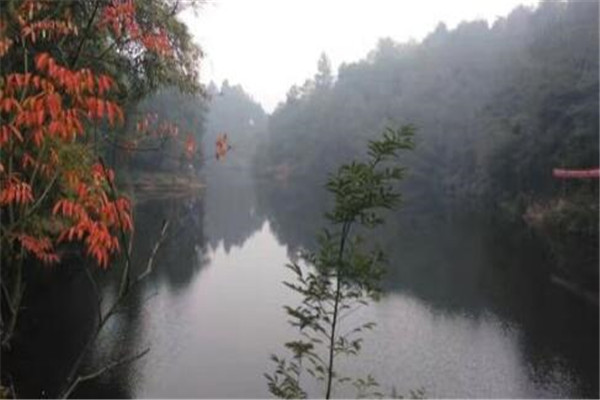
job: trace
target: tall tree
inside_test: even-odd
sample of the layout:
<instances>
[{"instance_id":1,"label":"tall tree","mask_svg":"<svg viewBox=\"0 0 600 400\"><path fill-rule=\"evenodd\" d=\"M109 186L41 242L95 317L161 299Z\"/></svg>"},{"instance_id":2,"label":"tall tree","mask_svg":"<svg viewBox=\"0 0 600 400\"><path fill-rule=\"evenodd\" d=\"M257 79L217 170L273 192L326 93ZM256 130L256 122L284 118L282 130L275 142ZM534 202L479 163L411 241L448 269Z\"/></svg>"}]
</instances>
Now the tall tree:
<instances>
[{"instance_id":1,"label":"tall tree","mask_svg":"<svg viewBox=\"0 0 600 400\"><path fill-rule=\"evenodd\" d=\"M331 63L328 57L325 53L322 53L318 61L317 68L317 73L315 76L315 84L317 88L328 88L333 84L333 79L331 67Z\"/></svg>"},{"instance_id":2,"label":"tall tree","mask_svg":"<svg viewBox=\"0 0 600 400\"><path fill-rule=\"evenodd\" d=\"M81 242L83 252L105 269L115 254L128 243L125 234L132 228L129 200L115 191L114 172L99 159L96 146L98 133L114 131L126 118L125 108L163 84L176 83L198 90L196 59L200 54L183 25L175 16L182 6L177 2L155 0L137 3L131 0L99 0L87 2L76 1L12 0L0 4L0 53L2 69L0 73L0 153L2 242L1 253L3 294L10 319L4 323L2 342L7 346L14 333L24 291L23 264L27 262L53 263L59 260L58 246L64 242Z\"/></svg>"}]
</instances>

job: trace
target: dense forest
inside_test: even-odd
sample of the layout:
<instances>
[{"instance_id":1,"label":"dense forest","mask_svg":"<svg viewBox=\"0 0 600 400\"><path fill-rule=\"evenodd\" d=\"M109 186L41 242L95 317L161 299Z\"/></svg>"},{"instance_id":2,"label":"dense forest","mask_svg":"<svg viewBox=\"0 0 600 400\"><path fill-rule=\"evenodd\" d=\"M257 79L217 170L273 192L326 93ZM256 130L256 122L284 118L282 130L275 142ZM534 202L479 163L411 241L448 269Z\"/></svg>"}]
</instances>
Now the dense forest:
<instances>
[{"instance_id":1,"label":"dense forest","mask_svg":"<svg viewBox=\"0 0 600 400\"><path fill-rule=\"evenodd\" d=\"M590 168L598 165L598 3L573 1L564 3L544 2L535 9L520 7L490 25L483 21L464 22L451 31L441 24L421 42L398 43L383 38L364 60L341 65L335 74L325 53L318 59L316 74L302 85L290 87L287 97L269 117L242 87L224 82L220 88L213 82L207 87L206 96L179 102L183 108L169 114L183 127L191 121L201 125L188 126L202 143L203 174L207 184L215 189L207 194L209 201L229 202L228 214L207 216L208 225L214 219L243 220L258 219L243 211L245 198L231 194L231 184L252 184L248 178L252 177L259 206L258 213L267 216L284 242L298 248L314 243L315 221L321 221L328 202L324 186L328 173L345 160L359 155L366 141L386 127L408 122L417 128L416 148L408 157L409 178L403 183L404 207L400 214L438 219L471 212L496 222L520 225L528 240L532 234L549 255L549 269L597 292L598 186L594 181L561 181L552 177L553 168ZM224 164L214 163L213 142L222 131L232 137L232 154ZM180 94L168 92L144 103L159 109ZM152 168L160 168L162 156L141 155L136 168L147 158ZM187 109L196 111L193 117L185 115ZM398 224L405 220L398 214Z\"/></svg>"},{"instance_id":2,"label":"dense forest","mask_svg":"<svg viewBox=\"0 0 600 400\"><path fill-rule=\"evenodd\" d=\"M204 54L180 15L202 10L202 1L154 0L102 0L53 3L43 0L0 1L0 119L1 319L2 365L0 397L186 397L261 396L309 396L314 392L287 384L303 363L283 365L269 376L265 353L291 335L280 307L301 295L330 333L330 342L287 342L286 349L318 358L311 346L317 343L330 355L329 371L316 370L328 382L326 398L340 395L331 384L338 368L362 373L364 362L332 365L335 352L358 355L362 341L333 343L339 296L361 304L387 296L388 304L367 316L385 324L381 342L362 351L383 371L386 394L397 395L396 384L412 396L455 397L598 396L598 362L589 352L596 349L598 289L599 179L556 179L553 169L594 169L600 164L599 1L544 1L533 7L520 6L491 23L481 20L463 22L450 29L442 22L421 40L402 42L384 37L361 59L334 67L325 51L318 58L314 75L288 89L286 97L270 114L243 86L228 81L200 84ZM285 305L293 327L316 329L312 319ZM511 391L479 378L503 370ZM298 276L300 284L282 287L286 262ZM353 316L348 321L372 329L371 324ZM334 300L334 314L321 313ZM370 377L357 386L377 386ZM398 370L386 371L388 358Z\"/></svg>"},{"instance_id":3,"label":"dense forest","mask_svg":"<svg viewBox=\"0 0 600 400\"><path fill-rule=\"evenodd\" d=\"M558 181L551 176L553 168L592 168L598 165L598 2L544 2L534 9L519 7L489 26L485 21L463 22L451 31L441 24L421 42L397 43L390 39L382 39L363 61L341 65L335 76L325 54L318 60L316 75L299 87L295 85L269 118L268 134L259 149L254 168L262 182L272 182L260 191L275 204L284 204L280 219L289 214L308 213L299 221L313 221L319 218L326 203L322 185L329 171L346 159L357 156L365 140L390 124L409 123L417 127L416 148L407 161L410 172L404 187L405 209L420 214L448 216L467 209L494 219L526 224L552 249L554 260L559 266L578 269L566 273L597 290L598 186L596 181ZM304 199L301 204L290 199Z\"/></svg>"}]
</instances>

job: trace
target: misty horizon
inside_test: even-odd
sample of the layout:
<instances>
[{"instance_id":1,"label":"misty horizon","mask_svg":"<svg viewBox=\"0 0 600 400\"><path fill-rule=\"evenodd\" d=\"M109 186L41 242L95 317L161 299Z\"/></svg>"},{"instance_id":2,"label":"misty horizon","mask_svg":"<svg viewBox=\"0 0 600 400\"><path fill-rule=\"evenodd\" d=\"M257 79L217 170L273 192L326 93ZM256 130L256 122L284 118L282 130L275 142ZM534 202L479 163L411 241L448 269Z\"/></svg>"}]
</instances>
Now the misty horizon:
<instances>
[{"instance_id":1,"label":"misty horizon","mask_svg":"<svg viewBox=\"0 0 600 400\"><path fill-rule=\"evenodd\" d=\"M374 3L361 0L348 2L308 2L308 8L304 2L286 2L280 6L268 0L261 0L244 4L231 1L205 3L195 15L187 11L183 16L196 40L206 52L199 80L206 84L213 82L220 86L225 79L232 85L240 85L270 114L284 98L291 85L300 85L316 73L316 64L322 52L330 58L335 73L342 64L355 63L368 57L382 39L391 39L398 43L419 44L440 25L446 26L448 30L454 30L462 23L484 21L489 28L503 20L517 8L522 7L532 10L538 6L539 0L500 0L480 2L465 1L445 2L431 0L417 4L379 0ZM314 24L302 31L290 27L270 22L283 18L291 18L294 12L299 12L298 21L303 21L309 11L325 11L316 21L317 32L305 37L303 33L315 29ZM349 15L341 19L334 14L343 5L350 9ZM363 21L370 13L376 13L371 17L378 25L372 28ZM268 40L270 29L278 29L277 41ZM256 33L250 24L254 19L259 29ZM258 38L265 42L257 40L254 45L245 43ZM249 8L244 11L238 11L239 5ZM281 58L279 52L292 52ZM319 10L318 4L324 5L326 10ZM294 48L300 50L298 54L294 54ZM361 21L353 27L353 21ZM269 60L278 62L273 65ZM395 20L394 15L401 16Z\"/></svg>"}]
</instances>

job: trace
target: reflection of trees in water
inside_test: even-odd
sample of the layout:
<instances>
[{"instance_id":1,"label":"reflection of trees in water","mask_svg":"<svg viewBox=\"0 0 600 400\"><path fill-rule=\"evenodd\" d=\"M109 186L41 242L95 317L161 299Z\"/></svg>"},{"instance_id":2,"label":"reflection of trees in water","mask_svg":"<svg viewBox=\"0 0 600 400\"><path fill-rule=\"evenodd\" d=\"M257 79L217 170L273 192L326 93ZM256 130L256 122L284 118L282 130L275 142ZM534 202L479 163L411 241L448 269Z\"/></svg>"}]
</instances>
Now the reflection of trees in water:
<instances>
[{"instance_id":1,"label":"reflection of trees in water","mask_svg":"<svg viewBox=\"0 0 600 400\"><path fill-rule=\"evenodd\" d=\"M256 206L256 194L253 182L248 176L247 172L239 172L226 167L222 169L214 168L206 176L207 186L205 201L206 207L205 230L207 238L207 243L212 248L217 248L222 241L224 249L228 253L234 247L241 247L244 243L253 233L261 228L264 218L257 213Z\"/></svg>"},{"instance_id":2,"label":"reflection of trees in water","mask_svg":"<svg viewBox=\"0 0 600 400\"><path fill-rule=\"evenodd\" d=\"M258 212L265 218L269 220L271 228L280 244L287 246L289 255L294 255L297 250L304 248L313 248L316 244L316 236L325 223L324 215L327 203L327 195L323 187L314 187L307 184L294 183L270 182L261 181L257 185L257 200Z\"/></svg>"},{"instance_id":3,"label":"reflection of trees in water","mask_svg":"<svg viewBox=\"0 0 600 400\"><path fill-rule=\"evenodd\" d=\"M388 254L388 274L384 284L388 291L408 292L443 312L451 312L476 316L490 311L502 315L511 315L518 312L523 298L531 295L529 288L535 283L534 287L539 288L541 282L548 281L541 250L515 229L503 231L486 221L480 221L473 217L459 217L455 214L444 211L428 212L422 208L405 206L400 212L388 216L386 224L369 237L370 241L379 244ZM296 184L285 187L278 183L261 182L258 192L259 212L271 221L271 226L280 242L293 250L314 245L315 235L323 225L322 216L326 209L326 193L307 189L307 185ZM511 296L505 295L508 287L511 291Z\"/></svg>"},{"instance_id":4,"label":"reflection of trees in water","mask_svg":"<svg viewBox=\"0 0 600 400\"><path fill-rule=\"evenodd\" d=\"M90 294L90 287L78 264L71 263L53 267L30 266L26 269L28 283L23 304L24 308L20 317L18 330L10 350L2 348L2 373L5 377L10 376L9 382L13 382L20 398L35 398L47 396L56 396L58 388L64 383L70 363L74 360L93 328L94 322L95 299Z\"/></svg>"},{"instance_id":5,"label":"reflection of trees in water","mask_svg":"<svg viewBox=\"0 0 600 400\"><path fill-rule=\"evenodd\" d=\"M547 279L541 255L533 246L533 241L523 242L518 246L509 243L508 238L519 234L516 230L501 232L491 224L471 216L462 217L450 215L445 217L420 215L413 215L408 209L394 217L394 222L387 225L378 235L390 257L388 269L389 276L386 282L389 290L408 292L443 312L466 314L476 317L490 311L505 316L514 314L524 298L528 295L527 288L534 282L541 282ZM511 296L506 295L507 288L511 288ZM523 264L529 265L525 270Z\"/></svg>"},{"instance_id":6,"label":"reflection of trees in water","mask_svg":"<svg viewBox=\"0 0 600 400\"><path fill-rule=\"evenodd\" d=\"M154 269L145 282L133 292L124 304L123 308L108 325L99 339L93 360L96 365L105 360L132 356L149 347L152 351L152 342L145 342L144 312L151 312L151 303L154 295L160 295L159 291L166 286L177 292L183 291L192 280L195 274L209 262L205 255L204 216L204 200L198 198L151 201L138 205L135 210L136 224L132 259L134 276L145 270L148 258L159 237L162 221L166 219L170 222L166 238L156 255ZM105 393L107 397L131 397L135 394L131 386L135 381L139 363L146 362L143 358L133 363L126 364L104 375L98 380L82 388L74 396L91 397L98 397L98 393Z\"/></svg>"},{"instance_id":7,"label":"reflection of trees in water","mask_svg":"<svg viewBox=\"0 0 600 400\"><path fill-rule=\"evenodd\" d=\"M24 303L26 308L21 319L17 339L10 351L3 349L2 360L3 374L10 374L19 397L26 398L55 397L62 388L72 364L79 355L87 340L94 330L97 322L96 296L82 268L91 267L79 259L70 259L53 268L31 266L29 282ZM124 366L109 385L101 385L98 381L82 384L73 395L77 397L118 398L131 397L126 379L123 378L129 367ZM117 280L116 271L99 271L96 266L92 266L98 279L105 283L104 298L108 302ZM97 361L103 364L84 365L82 373L92 371L110 360L114 354L104 354ZM107 335L120 346L127 346L126 342L121 342L122 336L106 326ZM118 314L117 319L123 322L125 314ZM131 296L129 300L134 304L137 300L136 296Z\"/></svg>"},{"instance_id":8,"label":"reflection of trees in water","mask_svg":"<svg viewBox=\"0 0 600 400\"><path fill-rule=\"evenodd\" d=\"M257 103L238 85L231 85L225 80L219 88L212 82L207 91L212 94L206 124L206 135L203 145L207 160L203 170L207 186L206 193L206 213L205 230L210 247L215 248L222 242L227 253L234 247L240 247L250 235L262 226L263 219L259 218L255 211L256 197L250 171L259 144L267 129L267 116L261 106ZM219 133L227 133L232 148L224 160L214 161L215 141Z\"/></svg>"},{"instance_id":9,"label":"reflection of trees in water","mask_svg":"<svg viewBox=\"0 0 600 400\"><path fill-rule=\"evenodd\" d=\"M97 322L96 297L82 268L86 266L81 260L71 260L51 269L32 267L25 302L26 307L12 351L3 351L2 357L3 373L10 371L20 397L32 398L56 395L66 377L71 366ZM172 289L181 290L190 282L194 274L209 261L204 257L204 237L203 230L204 206L201 199L148 202L138 206L135 211L136 221L134 244L133 273L137 274L145 268L148 257L159 235L163 218L170 221L169 236L157 254L153 272L141 286L131 292L120 311L113 317L104 329L88 364L83 367L82 373L87 373L125 355L132 355L153 343L139 343L144 331L142 312L147 312L147 299L161 287L163 282ZM130 386L137 367L135 363L121 366L97 379L81 385L73 395L77 397L106 398L126 398L134 395ZM100 283L105 304L109 303L114 295L120 269L102 271L93 267L94 274Z\"/></svg>"},{"instance_id":10,"label":"reflection of trees in water","mask_svg":"<svg viewBox=\"0 0 600 400\"><path fill-rule=\"evenodd\" d=\"M181 289L188 284L193 276L208 260L204 258L205 251L204 217L204 200L200 197L185 199L169 199L157 201L149 201L136 207L135 213L136 221L136 231L134 241L134 252L132 260L138 274L145 268L147 260L158 238L162 223L165 219L170 221L167 237L156 257L155 266L151 280L155 282L164 281L174 288Z\"/></svg>"},{"instance_id":11,"label":"reflection of trees in water","mask_svg":"<svg viewBox=\"0 0 600 400\"><path fill-rule=\"evenodd\" d=\"M400 212L389 217L387 223L370 238L381 245L388 255L388 273L384 284L388 292L404 292L423 300L435 313L465 316L477 320L483 320L493 314L503 321L507 329L519 328L524 363L537 380L540 376L555 379L557 359L560 371L568 371L581 379L581 386L573 391L584 397L598 397L598 321L597 308L583 303L550 282L547 267L548 259L540 245L522 227L501 225L475 216L447 209L428 212L426 205L407 205ZM283 185L263 182L258 192L259 210L269 219L279 241L291 250L314 245L314 234L321 225L319 219L324 210L325 198L320 198L304 185Z\"/></svg>"},{"instance_id":12,"label":"reflection of trees in water","mask_svg":"<svg viewBox=\"0 0 600 400\"><path fill-rule=\"evenodd\" d=\"M388 273L384 285L388 291L407 292L443 312L451 312L476 316L492 310L501 314L512 314L501 309L516 309L523 294L514 298L503 295L507 285L515 289L515 284L524 289L534 279L543 279L540 261L528 260L531 264L526 273L521 269L514 267L515 260L505 258L517 256L515 251L506 252L498 246L497 232L489 226L468 219L450 221L442 211L427 213L420 208L406 207L398 213L387 216L387 223L370 236L370 242L379 244L388 254ZM259 211L268 218L279 241L292 250L314 246L315 235L324 224L322 216L326 209L326 191L307 190L308 184L295 184L285 187L278 183L262 183L258 192ZM523 255L535 256L535 249ZM503 261L496 256L505 256Z\"/></svg>"}]
</instances>

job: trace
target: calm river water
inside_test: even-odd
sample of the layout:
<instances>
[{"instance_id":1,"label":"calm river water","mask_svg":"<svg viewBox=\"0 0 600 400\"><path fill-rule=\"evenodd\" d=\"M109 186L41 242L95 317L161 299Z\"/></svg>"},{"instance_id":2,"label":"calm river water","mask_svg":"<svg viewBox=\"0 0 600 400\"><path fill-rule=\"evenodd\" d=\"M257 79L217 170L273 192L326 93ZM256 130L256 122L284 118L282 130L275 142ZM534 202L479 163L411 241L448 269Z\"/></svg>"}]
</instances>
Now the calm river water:
<instances>
[{"instance_id":1,"label":"calm river water","mask_svg":"<svg viewBox=\"0 0 600 400\"><path fill-rule=\"evenodd\" d=\"M542 257L517 236L467 218L445 218L425 221L407 218L386 230L396 234L386 243L392 252L383 300L356 314L355 318L378 323L374 331L366 334L361 356L339 365L343 371L358 375L374 374L388 395L394 389L404 395L411 389L423 388L427 397L523 398L538 397L598 397L598 309L550 283ZM302 240L293 234L295 227L307 223L290 217L288 221L270 213L264 201L260 207L252 184L224 182L209 187L199 198L148 202L138 205L134 261L140 271L158 235L163 217L172 221L168 238L159 252L155 272L105 330L86 368L147 348L151 351L143 358L79 387L76 397L243 398L269 397L263 373L272 371L271 353L285 354L282 344L296 333L287 324L282 306L297 301L280 282L291 277L284 266ZM32 323L25 325L22 339L29 343L20 367L36 372L25 382L28 392L22 396L52 396L94 322L94 296L83 275L74 268L48 272L31 303ZM108 272L102 278L106 280L105 301L115 292ZM339 395L353 396L353 392L337 391Z\"/></svg>"}]
</instances>

